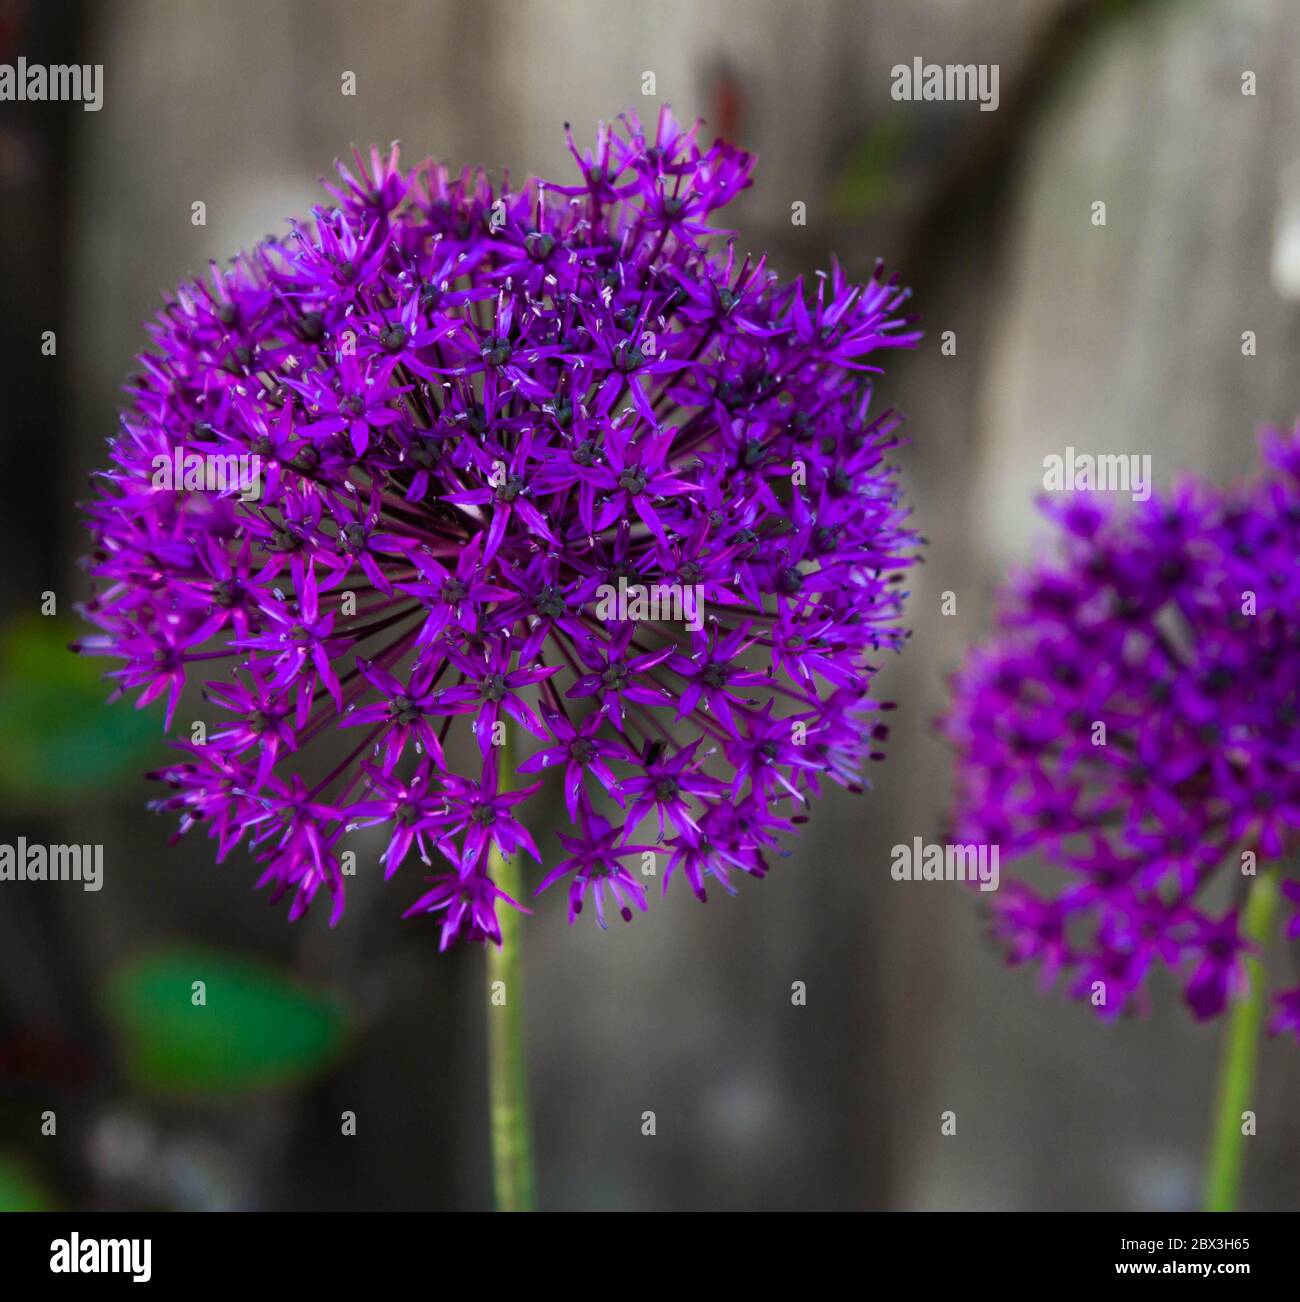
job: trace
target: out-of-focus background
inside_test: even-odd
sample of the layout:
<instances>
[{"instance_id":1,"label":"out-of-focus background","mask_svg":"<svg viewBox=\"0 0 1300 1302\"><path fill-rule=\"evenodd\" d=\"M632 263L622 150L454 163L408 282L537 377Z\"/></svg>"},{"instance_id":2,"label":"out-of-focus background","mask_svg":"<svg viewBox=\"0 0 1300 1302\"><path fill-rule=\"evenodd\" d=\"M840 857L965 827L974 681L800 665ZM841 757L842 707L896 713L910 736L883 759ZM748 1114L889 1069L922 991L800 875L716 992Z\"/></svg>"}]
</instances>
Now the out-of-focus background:
<instances>
[{"instance_id":1,"label":"out-of-focus background","mask_svg":"<svg viewBox=\"0 0 1300 1302\"><path fill-rule=\"evenodd\" d=\"M1032 508L1048 451L1149 451L1161 484L1184 468L1226 479L1253 465L1256 428L1300 416L1300 0L654 0L116 0L111 4L0 0L0 63L103 64L104 107L0 102L0 841L105 843L104 890L0 883L0 1207L440 1209L488 1207L482 952L437 953L435 928L398 919L408 895L363 873L339 930L268 907L242 853L218 869L206 839L168 846L172 823L143 810L153 791L140 775L164 754L157 716L102 706L98 671L63 653L85 585L77 514L159 291L306 212L335 156L399 137L406 155L567 177L562 123L588 139L597 121L629 108L650 119L663 101L759 154L757 184L730 211L745 248L766 249L785 275L827 266L831 252L860 274L881 254L914 288L928 337L914 356L893 355L882 393L911 417L902 463L929 549L910 601L913 642L881 680L901 709L872 793L830 796L773 875L703 907L679 890L630 927L566 926L561 898L545 899L526 929L529 1029L541 1203L555 1209L1181 1209L1196 1204L1221 1026L1193 1025L1171 982L1157 983L1149 1017L1109 1025L1000 962L964 889L890 880L890 846L942 833L950 760L933 730L949 671L985 625L995 584L1045 537ZM1281 1040L1265 1045L1243 1205L1300 1208L1300 1054ZM999 107L893 101L890 68L914 60L999 65ZM177 1017L167 992L198 968L222 994L219 1018ZM807 1007L791 1006L791 982L807 982ZM357 1137L339 1134L344 1109L357 1113Z\"/></svg>"}]
</instances>

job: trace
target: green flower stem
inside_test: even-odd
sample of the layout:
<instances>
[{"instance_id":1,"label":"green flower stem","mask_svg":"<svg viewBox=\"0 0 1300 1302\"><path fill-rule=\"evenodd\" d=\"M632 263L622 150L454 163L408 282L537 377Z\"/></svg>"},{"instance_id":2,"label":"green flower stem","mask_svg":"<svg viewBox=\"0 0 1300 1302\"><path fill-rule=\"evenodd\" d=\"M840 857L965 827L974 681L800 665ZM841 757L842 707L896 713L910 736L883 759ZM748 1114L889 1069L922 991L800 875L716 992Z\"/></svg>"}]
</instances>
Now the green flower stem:
<instances>
[{"instance_id":1,"label":"green flower stem","mask_svg":"<svg viewBox=\"0 0 1300 1302\"><path fill-rule=\"evenodd\" d=\"M498 1211L535 1211L535 1189L531 1127L527 1095L523 1006L524 983L521 942L521 913L502 902L498 914L503 943L500 948L489 942L487 946L488 1006L488 1059L491 1137L495 1196ZM493 844L489 862L490 875L500 890L522 903L526 892L518 853L510 863ZM501 756L502 790L513 766L509 746Z\"/></svg>"},{"instance_id":2,"label":"green flower stem","mask_svg":"<svg viewBox=\"0 0 1300 1302\"><path fill-rule=\"evenodd\" d=\"M1262 962L1253 957L1246 959L1250 983L1249 995L1233 1004L1225 1031L1213 1139L1203 1201L1207 1211L1236 1211L1240 1188L1246 1138L1241 1134L1242 1112L1250 1109L1255 1079L1260 1032L1266 1005L1265 979ZM1263 947L1271 935L1280 895L1278 877L1276 870L1260 877L1249 892L1243 920L1243 933Z\"/></svg>"}]
</instances>

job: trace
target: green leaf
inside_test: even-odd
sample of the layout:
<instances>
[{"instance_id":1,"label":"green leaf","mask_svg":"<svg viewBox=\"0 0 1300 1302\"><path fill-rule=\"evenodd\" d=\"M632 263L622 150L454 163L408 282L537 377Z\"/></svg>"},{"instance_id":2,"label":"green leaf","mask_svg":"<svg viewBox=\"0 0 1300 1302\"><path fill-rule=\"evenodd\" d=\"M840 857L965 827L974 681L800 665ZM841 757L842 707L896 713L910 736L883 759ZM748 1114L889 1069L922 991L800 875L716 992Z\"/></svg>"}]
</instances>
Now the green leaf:
<instances>
[{"instance_id":1,"label":"green leaf","mask_svg":"<svg viewBox=\"0 0 1300 1302\"><path fill-rule=\"evenodd\" d=\"M120 1034L128 1075L143 1089L169 1094L223 1096L299 1084L323 1072L336 1061L348 1036L349 1017L332 998L310 989L269 965L221 951L185 948L151 952L131 958L114 973L109 986L109 1013Z\"/></svg>"},{"instance_id":2,"label":"green leaf","mask_svg":"<svg viewBox=\"0 0 1300 1302\"><path fill-rule=\"evenodd\" d=\"M54 1201L42 1183L33 1175L23 1159L12 1153L0 1151L0 1213L15 1212L48 1211L55 1209Z\"/></svg>"},{"instance_id":3,"label":"green leaf","mask_svg":"<svg viewBox=\"0 0 1300 1302\"><path fill-rule=\"evenodd\" d=\"M80 804L88 797L139 780L142 772L165 757L161 705L137 711L126 699L110 707L105 703L109 690L101 677L112 661L76 655L68 650L68 643L86 630L52 617L29 616L11 620L0 628L0 795L10 805Z\"/></svg>"},{"instance_id":4,"label":"green leaf","mask_svg":"<svg viewBox=\"0 0 1300 1302\"><path fill-rule=\"evenodd\" d=\"M904 189L900 166L910 138L910 129L899 114L884 116L873 124L857 142L831 186L831 207L836 217L843 219L858 219L871 215L900 197Z\"/></svg>"}]
</instances>

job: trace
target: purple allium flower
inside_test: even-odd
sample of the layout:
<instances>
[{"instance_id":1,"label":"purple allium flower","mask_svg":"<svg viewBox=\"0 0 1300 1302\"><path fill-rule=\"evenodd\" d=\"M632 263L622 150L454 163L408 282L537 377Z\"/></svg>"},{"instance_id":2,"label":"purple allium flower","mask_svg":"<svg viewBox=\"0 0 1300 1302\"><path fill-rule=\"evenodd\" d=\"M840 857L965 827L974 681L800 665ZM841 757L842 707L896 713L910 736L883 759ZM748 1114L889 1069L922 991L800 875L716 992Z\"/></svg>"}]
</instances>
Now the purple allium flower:
<instances>
[{"instance_id":1,"label":"purple allium flower","mask_svg":"<svg viewBox=\"0 0 1300 1302\"><path fill-rule=\"evenodd\" d=\"M883 736L866 656L902 644L900 580L916 546L887 456L898 443L896 413L869 417L873 353L916 343L905 291L879 268L865 286L850 285L840 270L786 284L720 234L713 215L749 184L750 156L720 141L705 149L664 110L651 135L629 114L580 154L576 185L493 186L481 169L454 176L432 162L403 173L396 148L340 169L331 207L175 292L155 321L91 516L95 594L83 611L100 630L78 648L124 661L108 675L143 704L163 696L170 729L187 683L199 685L218 721L157 776L173 790L155 805L209 831L222 859L240 842L251 848L275 897L292 890L296 917L322 888L343 911L342 837L353 827L384 827L386 875L416 857L444 862L408 913L441 914L442 941L501 939L491 874L493 854L541 856L521 817L540 786L560 794L573 826L543 884L567 880L572 916L591 898L603 923L606 894L625 917L645 906L642 856L662 848L665 886L678 867L702 900L707 877L762 876L778 833L791 829L823 777L857 790ZM159 480L160 467L194 458L202 468L248 457L260 485ZM615 590L655 601L619 614L601 604ZM517 768L502 761L505 731L529 743Z\"/></svg>"},{"instance_id":2,"label":"purple allium flower","mask_svg":"<svg viewBox=\"0 0 1300 1302\"><path fill-rule=\"evenodd\" d=\"M1047 985L1064 971L1071 996L1088 999L1105 1019L1142 1005L1148 974L1161 966L1177 972L1195 1017L1212 1018L1249 987L1245 956L1258 948L1240 931L1244 899L1260 875L1281 860L1283 896L1300 905L1296 860L1300 844L1300 442L1295 435L1264 435L1265 475L1227 491L1189 482L1121 513L1081 495L1044 506L1063 537L1060 557L1034 566L1002 595L996 637L971 652L955 678L953 705L943 727L958 751L953 835L959 842L999 845L1002 860L1033 857L1061 874L1060 886L1043 891L1007 877L994 900L994 927L1013 963L1037 962ZM1278 996L1273 1028L1300 1031L1299 987Z\"/></svg>"}]
</instances>

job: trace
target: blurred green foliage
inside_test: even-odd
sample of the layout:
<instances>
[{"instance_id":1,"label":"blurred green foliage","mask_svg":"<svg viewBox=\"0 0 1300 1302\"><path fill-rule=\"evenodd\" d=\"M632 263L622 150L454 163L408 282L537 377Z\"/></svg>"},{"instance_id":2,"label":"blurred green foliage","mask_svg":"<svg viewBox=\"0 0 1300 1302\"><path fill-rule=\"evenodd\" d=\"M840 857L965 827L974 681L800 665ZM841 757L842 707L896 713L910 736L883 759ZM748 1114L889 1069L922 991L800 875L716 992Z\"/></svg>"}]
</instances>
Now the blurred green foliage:
<instances>
[{"instance_id":1,"label":"blurred green foliage","mask_svg":"<svg viewBox=\"0 0 1300 1302\"><path fill-rule=\"evenodd\" d=\"M102 658L80 656L68 651L68 643L86 630L57 618L31 615L12 619L0 628L0 796L8 806L56 807L84 803L86 797L139 781L142 772L165 757L161 705L138 711L125 700L109 708L105 702L110 689L100 678L111 662Z\"/></svg>"},{"instance_id":2,"label":"blurred green foliage","mask_svg":"<svg viewBox=\"0 0 1300 1302\"><path fill-rule=\"evenodd\" d=\"M223 1097L254 1090L296 1085L323 1072L336 1061L348 1037L350 1021L346 1010L330 997L306 987L271 966L234 954L210 949L184 948L136 954L111 974L108 1003L110 1018L117 1029L127 1075L141 1089L170 1095ZM196 1002L195 982L202 982L202 1003Z\"/></svg>"},{"instance_id":3,"label":"blurred green foliage","mask_svg":"<svg viewBox=\"0 0 1300 1302\"><path fill-rule=\"evenodd\" d=\"M46 1211L55 1209L53 1201L44 1187L20 1158L10 1153L0 1151L0 1212Z\"/></svg>"},{"instance_id":4,"label":"blurred green foliage","mask_svg":"<svg viewBox=\"0 0 1300 1302\"><path fill-rule=\"evenodd\" d=\"M889 114L881 117L871 124L855 143L852 150L834 179L831 190L832 213L839 219L858 219L870 216L906 197L906 186L902 174L905 149L909 142L911 127L901 114Z\"/></svg>"}]
</instances>

